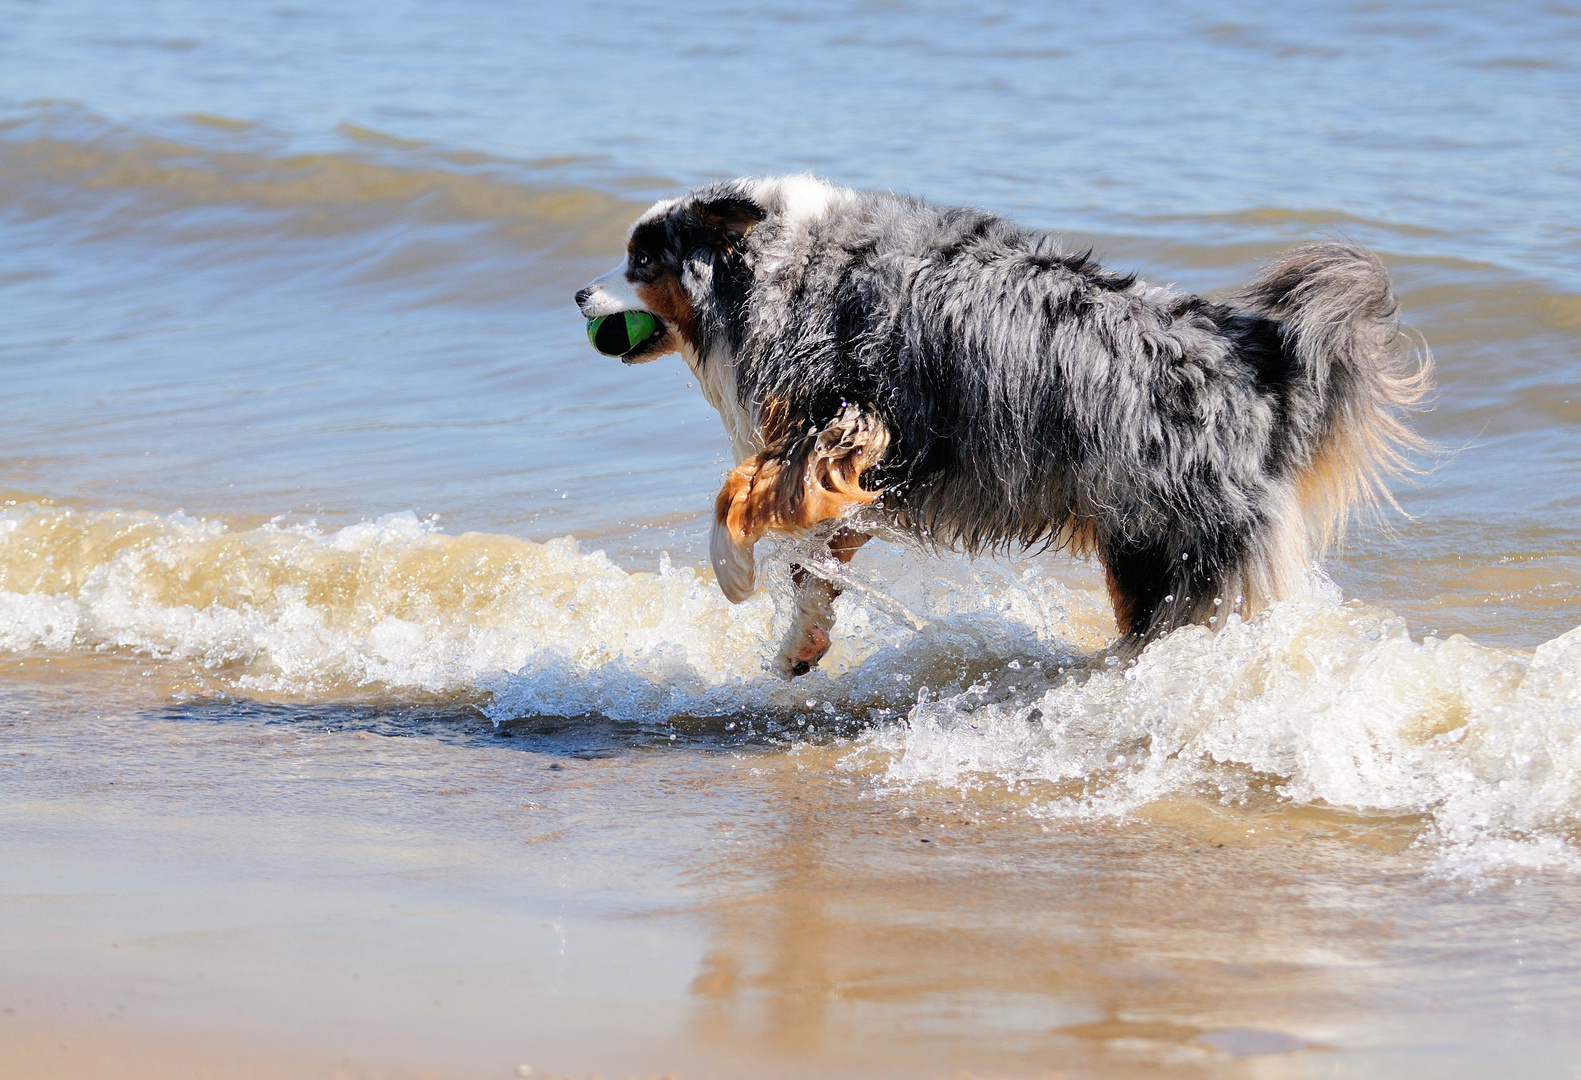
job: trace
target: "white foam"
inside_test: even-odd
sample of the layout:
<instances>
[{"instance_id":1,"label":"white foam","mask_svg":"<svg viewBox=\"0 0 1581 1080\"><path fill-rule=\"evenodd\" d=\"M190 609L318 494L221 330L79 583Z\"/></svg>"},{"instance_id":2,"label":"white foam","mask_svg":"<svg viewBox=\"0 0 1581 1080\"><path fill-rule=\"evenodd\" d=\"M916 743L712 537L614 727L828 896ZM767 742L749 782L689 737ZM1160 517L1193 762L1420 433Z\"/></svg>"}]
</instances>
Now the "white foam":
<instances>
[{"instance_id":1,"label":"white foam","mask_svg":"<svg viewBox=\"0 0 1581 1080\"><path fill-rule=\"evenodd\" d=\"M1246 770L1270 781L1274 798L1432 818L1429 838L1448 872L1474 874L1500 864L1581 868L1570 839L1581 797L1581 627L1531 654L1478 646L1461 635L1412 641L1402 621L1375 607L1316 596L1283 604L1243 624L1235 615L1218 635L1196 627L1177 632L1149 648L1134 666L1064 683L1029 699L974 708L971 691L914 707L906 725L870 733L864 749L888 759L886 778L893 783L1052 785L1078 789L1040 802L1035 811L1057 819L1119 816L1172 794L1216 790L1225 802L1243 801L1252 793Z\"/></svg>"},{"instance_id":2,"label":"white foam","mask_svg":"<svg viewBox=\"0 0 1581 1080\"><path fill-rule=\"evenodd\" d=\"M882 786L938 785L1017 792L1033 814L1070 819L1122 816L1171 796L1209 793L1227 801L1284 800L1395 815L1426 815L1428 843L1447 872L1477 874L1501 866L1581 867L1572 838L1581 810L1581 627L1530 652L1482 647L1463 637L1412 639L1401 619L1322 589L1244 622L1232 615L1220 633L1190 627L1153 644L1132 667L1076 671L1112 632L1101 591L1060 580L1043 565L933 558L870 544L839 601L836 643L818 672L786 684L766 671L786 618L785 594L771 589L731 606L704 571L661 563L654 571L628 571L567 538L541 543L477 534L450 536L406 513L329 532L272 525L245 531L189 517L25 507L0 510L0 650L113 650L191 662L236 692L319 698L348 692L467 694L495 718L591 715L658 723L677 714L720 717L830 713L871 723L846 752L846 767L876 773ZM790 552L764 545L764 580L783 583Z\"/></svg>"}]
</instances>

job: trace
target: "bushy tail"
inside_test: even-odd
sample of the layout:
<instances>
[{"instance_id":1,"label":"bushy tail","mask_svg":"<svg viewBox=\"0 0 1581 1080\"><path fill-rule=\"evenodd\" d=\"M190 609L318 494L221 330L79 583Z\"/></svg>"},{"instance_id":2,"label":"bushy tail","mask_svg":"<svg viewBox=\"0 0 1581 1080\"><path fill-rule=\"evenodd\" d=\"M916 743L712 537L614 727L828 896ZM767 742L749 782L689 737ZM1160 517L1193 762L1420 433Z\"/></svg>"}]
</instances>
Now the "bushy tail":
<instances>
[{"instance_id":1,"label":"bushy tail","mask_svg":"<svg viewBox=\"0 0 1581 1080\"><path fill-rule=\"evenodd\" d=\"M1309 536L1320 549L1342 534L1351 513L1385 503L1398 508L1382 477L1411 471L1408 453L1428 446L1403 423L1402 415L1417 406L1432 385L1432 361L1425 347L1412 349L1398 327L1398 305L1385 267L1374 253L1343 241L1306 244L1285 254L1231 301L1279 323L1284 330L1286 351L1293 364L1289 403L1287 459L1295 464Z\"/></svg>"}]
</instances>

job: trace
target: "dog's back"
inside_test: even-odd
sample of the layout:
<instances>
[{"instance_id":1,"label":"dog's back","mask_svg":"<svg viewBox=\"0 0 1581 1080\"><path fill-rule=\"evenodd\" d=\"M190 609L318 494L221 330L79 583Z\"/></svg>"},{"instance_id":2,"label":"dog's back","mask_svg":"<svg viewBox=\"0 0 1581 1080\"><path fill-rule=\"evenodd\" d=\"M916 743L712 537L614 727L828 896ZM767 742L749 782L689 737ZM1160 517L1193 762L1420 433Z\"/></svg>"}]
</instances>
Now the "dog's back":
<instances>
[{"instance_id":1,"label":"dog's back","mask_svg":"<svg viewBox=\"0 0 1581 1080\"><path fill-rule=\"evenodd\" d=\"M861 196L808 236L757 293L751 310L773 333L748 333L738 363L743 393L815 422L852 400L881 416L890 433L889 453L869 481L901 524L937 543L966 550L1046 544L1096 552L1105 563L1121 629L1139 643L1168 628L1236 611L1249 613L1290 593L1356 504L1384 495L1378 472L1398 469L1412 437L1397 417L1426 387L1426 365L1413 368L1399 342L1395 301L1385 269L1373 254L1343 242L1307 245L1284 256L1256 283L1222 303L1151 287L1062 248L1051 234L1026 231L986 211L936 207L890 196Z\"/></svg>"}]
</instances>

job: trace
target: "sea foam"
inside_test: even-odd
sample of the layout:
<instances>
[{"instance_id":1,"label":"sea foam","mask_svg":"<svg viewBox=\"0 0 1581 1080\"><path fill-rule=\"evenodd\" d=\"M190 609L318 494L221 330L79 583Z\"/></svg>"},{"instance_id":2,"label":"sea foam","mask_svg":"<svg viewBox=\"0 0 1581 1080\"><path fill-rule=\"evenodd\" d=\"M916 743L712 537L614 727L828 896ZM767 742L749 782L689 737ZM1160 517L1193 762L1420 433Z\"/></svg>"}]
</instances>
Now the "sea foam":
<instances>
[{"instance_id":1,"label":"sea foam","mask_svg":"<svg viewBox=\"0 0 1581 1080\"><path fill-rule=\"evenodd\" d=\"M836 644L818 672L788 684L770 675L770 661L785 623L785 551L764 551L768 588L741 605L728 605L706 572L660 559L655 571L630 571L567 537L542 543L474 532L453 537L407 513L331 531L275 523L245 530L190 517L22 505L0 511L0 650L106 651L188 662L230 693L315 701L353 692L363 696L464 695L498 722L533 716L598 716L658 725L683 717L846 720L845 768L872 775L880 789L932 786L1015 792L1025 812L1054 820L1116 819L1173 796L1318 804L1362 813L1424 817L1423 840L1447 872L1477 874L1508 866L1581 867L1574 840L1581 806L1581 627L1530 652L1481 646L1463 636L1412 638L1404 621L1379 607L1349 600L1318 576L1311 591L1246 621L1232 614L1217 632L1195 626L1171 634L1125 665L1102 656L1111 627L1100 590L1036 562L926 558L901 548L866 552L840 601Z\"/></svg>"}]
</instances>

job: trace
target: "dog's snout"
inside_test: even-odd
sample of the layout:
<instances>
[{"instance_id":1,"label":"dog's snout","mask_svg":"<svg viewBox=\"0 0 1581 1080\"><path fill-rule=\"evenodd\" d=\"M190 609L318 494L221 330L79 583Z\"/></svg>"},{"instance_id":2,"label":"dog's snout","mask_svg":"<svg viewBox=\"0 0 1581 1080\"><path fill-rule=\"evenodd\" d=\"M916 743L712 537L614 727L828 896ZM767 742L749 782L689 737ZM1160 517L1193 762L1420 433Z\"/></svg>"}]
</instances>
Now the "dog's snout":
<instances>
[{"instance_id":1,"label":"dog's snout","mask_svg":"<svg viewBox=\"0 0 1581 1080\"><path fill-rule=\"evenodd\" d=\"M624 265L594 280L575 294L576 303L584 316L591 318L610 315L622 311L644 311L644 305L625 276Z\"/></svg>"}]
</instances>

